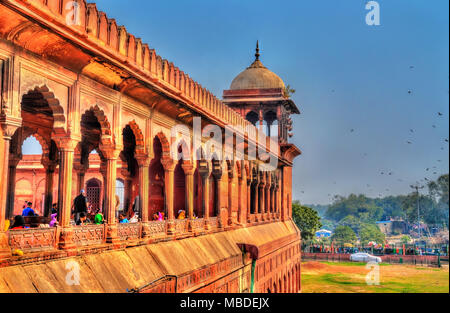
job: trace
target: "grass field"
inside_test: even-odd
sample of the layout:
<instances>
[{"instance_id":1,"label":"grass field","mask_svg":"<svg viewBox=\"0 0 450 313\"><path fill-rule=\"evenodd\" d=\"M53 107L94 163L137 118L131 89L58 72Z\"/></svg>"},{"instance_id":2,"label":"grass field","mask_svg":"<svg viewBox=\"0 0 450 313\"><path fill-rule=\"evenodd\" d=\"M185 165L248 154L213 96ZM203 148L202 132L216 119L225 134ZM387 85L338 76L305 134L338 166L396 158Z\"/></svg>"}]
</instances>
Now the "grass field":
<instances>
[{"instance_id":1,"label":"grass field","mask_svg":"<svg viewBox=\"0 0 450 313\"><path fill-rule=\"evenodd\" d=\"M365 263L357 263L343 262L339 263L327 262L315 262L311 261L302 263L301 276L302 274L302 292L305 293L449 293L449 272L448 267L443 269L434 268L418 267L411 265L397 265L381 264L379 271L380 284L369 286L366 282L366 275L370 272Z\"/></svg>"}]
</instances>

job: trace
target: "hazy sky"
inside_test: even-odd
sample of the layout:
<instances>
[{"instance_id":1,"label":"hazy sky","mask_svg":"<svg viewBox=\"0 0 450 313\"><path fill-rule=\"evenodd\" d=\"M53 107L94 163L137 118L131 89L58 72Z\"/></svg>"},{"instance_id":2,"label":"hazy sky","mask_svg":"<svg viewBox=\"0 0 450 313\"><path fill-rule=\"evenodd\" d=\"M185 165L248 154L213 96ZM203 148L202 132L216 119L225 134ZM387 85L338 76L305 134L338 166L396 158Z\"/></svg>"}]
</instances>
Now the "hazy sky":
<instances>
[{"instance_id":1,"label":"hazy sky","mask_svg":"<svg viewBox=\"0 0 450 313\"><path fill-rule=\"evenodd\" d=\"M365 0L306 1L221 0L149 1L97 0L97 7L156 50L158 54L172 62L220 98L224 89L228 89L232 80L253 61L256 40L260 40L261 58L264 65L277 74L297 91L292 97L303 113L293 118L295 135L291 140L304 152L294 164L293 198L306 203L329 203L333 194L365 193L370 196L406 193L410 191L409 184L424 178L434 179L449 169L448 144L444 140L449 137L449 7L448 0L380 0L381 26L368 26L365 22Z\"/></svg>"}]
</instances>

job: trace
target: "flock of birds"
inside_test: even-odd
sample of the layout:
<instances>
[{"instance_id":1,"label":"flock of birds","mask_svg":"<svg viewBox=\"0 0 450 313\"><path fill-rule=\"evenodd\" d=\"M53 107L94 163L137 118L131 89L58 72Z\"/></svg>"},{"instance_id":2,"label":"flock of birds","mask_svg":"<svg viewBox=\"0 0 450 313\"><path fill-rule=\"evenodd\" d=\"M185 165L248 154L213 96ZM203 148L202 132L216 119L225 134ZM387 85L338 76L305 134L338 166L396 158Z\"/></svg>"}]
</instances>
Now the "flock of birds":
<instances>
[{"instance_id":1,"label":"flock of birds","mask_svg":"<svg viewBox=\"0 0 450 313\"><path fill-rule=\"evenodd\" d=\"M431 174L436 175L438 174L437 166L430 167L426 167L425 171L427 175ZM389 176L395 176L394 172L391 170L380 170L380 175ZM416 182L418 184L424 183L425 184L432 181L432 179L428 177L425 177ZM366 186L369 192L373 191L371 184L367 184ZM437 112L437 117L440 118L444 117L444 114L441 112ZM409 145L414 145L413 141L407 139L406 143ZM413 129L409 129L410 134L414 134L417 132ZM446 138L442 141L448 144L450 139ZM355 133L356 131L354 128L350 129L350 133ZM398 177L397 182L404 182L404 180ZM413 90L408 90L408 94L411 95L413 94ZM369 153L364 153L363 158L367 157ZM437 127L434 123L431 128L436 129ZM410 65L410 70L412 70L416 67ZM384 196L383 194L379 193L378 195L380 198ZM386 188L385 191L390 193L390 189ZM442 146L440 150L444 151L446 149ZM441 158L436 162L442 163ZM335 185L338 183L334 180L333 184ZM328 197L333 197L329 192ZM334 89L330 91L333 93L336 91ZM305 194L305 191L301 191L302 194Z\"/></svg>"}]
</instances>

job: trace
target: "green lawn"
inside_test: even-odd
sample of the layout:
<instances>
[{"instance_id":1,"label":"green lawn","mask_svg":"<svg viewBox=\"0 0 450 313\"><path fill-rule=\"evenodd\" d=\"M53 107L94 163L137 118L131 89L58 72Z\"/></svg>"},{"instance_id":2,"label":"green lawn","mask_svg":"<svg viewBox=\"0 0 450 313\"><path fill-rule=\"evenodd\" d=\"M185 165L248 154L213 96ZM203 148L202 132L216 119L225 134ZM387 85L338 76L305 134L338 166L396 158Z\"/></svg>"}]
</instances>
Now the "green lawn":
<instances>
[{"instance_id":1,"label":"green lawn","mask_svg":"<svg viewBox=\"0 0 450 313\"><path fill-rule=\"evenodd\" d=\"M365 263L354 263L346 262L342 263L324 262L304 262L302 265L302 292L305 293L449 293L449 270L445 269L418 267L411 265L396 265L382 264L379 271L380 275L380 284L371 286L367 285L365 278L371 269L366 269Z\"/></svg>"}]
</instances>

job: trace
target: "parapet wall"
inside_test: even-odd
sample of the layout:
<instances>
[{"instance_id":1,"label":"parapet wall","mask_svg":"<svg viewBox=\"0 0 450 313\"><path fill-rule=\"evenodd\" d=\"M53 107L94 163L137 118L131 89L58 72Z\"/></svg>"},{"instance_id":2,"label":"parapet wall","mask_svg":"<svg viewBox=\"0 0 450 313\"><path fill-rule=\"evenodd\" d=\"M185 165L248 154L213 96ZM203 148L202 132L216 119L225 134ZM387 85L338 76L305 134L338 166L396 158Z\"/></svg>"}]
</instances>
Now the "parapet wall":
<instances>
[{"instance_id":1,"label":"parapet wall","mask_svg":"<svg viewBox=\"0 0 450 313\"><path fill-rule=\"evenodd\" d=\"M155 292L194 292L198 291L217 292L241 292L249 289L251 261L239 248L238 243L245 242L251 238L258 247L266 246L264 254L266 256L290 245L299 243L296 227L289 221L244 228L202 236L129 248L117 251L111 251L31 264L0 268L0 293L124 293L132 289ZM70 283L77 279L76 266L79 266L79 285ZM272 252L267 249L268 245L273 247ZM148 284L155 281L160 283L153 285Z\"/></svg>"}]
</instances>

